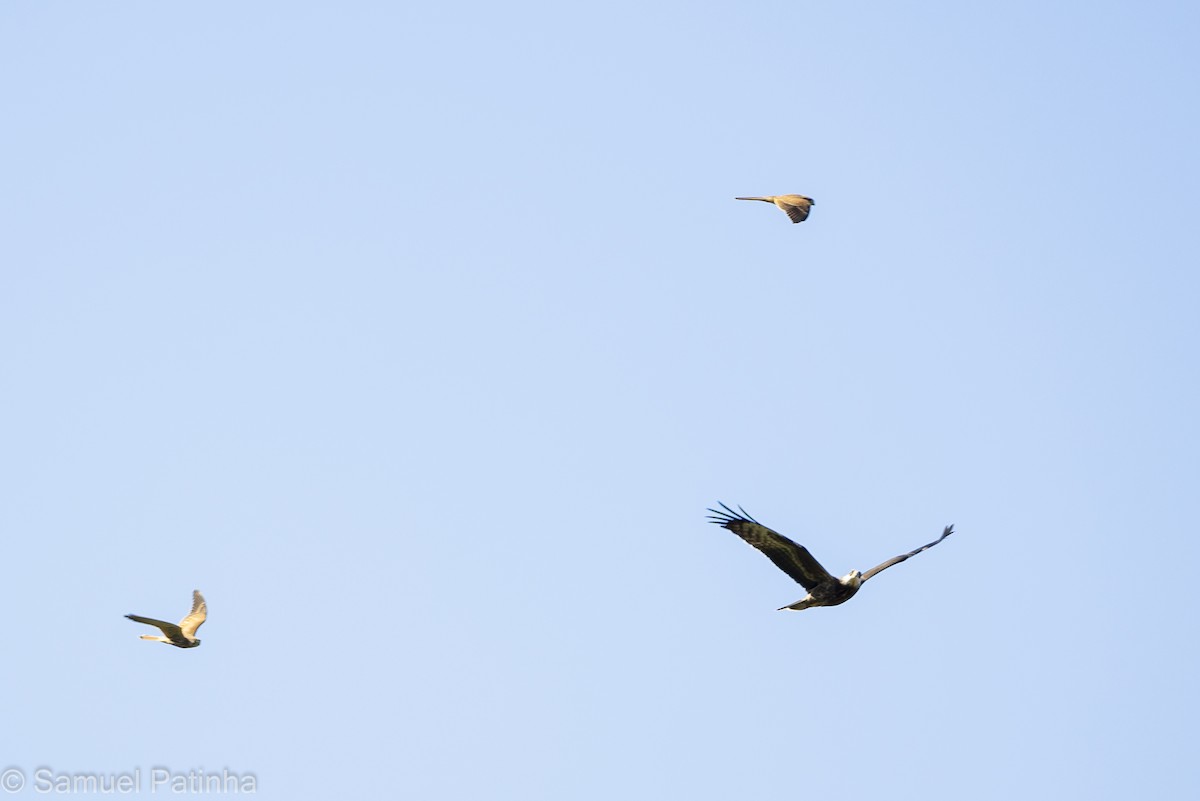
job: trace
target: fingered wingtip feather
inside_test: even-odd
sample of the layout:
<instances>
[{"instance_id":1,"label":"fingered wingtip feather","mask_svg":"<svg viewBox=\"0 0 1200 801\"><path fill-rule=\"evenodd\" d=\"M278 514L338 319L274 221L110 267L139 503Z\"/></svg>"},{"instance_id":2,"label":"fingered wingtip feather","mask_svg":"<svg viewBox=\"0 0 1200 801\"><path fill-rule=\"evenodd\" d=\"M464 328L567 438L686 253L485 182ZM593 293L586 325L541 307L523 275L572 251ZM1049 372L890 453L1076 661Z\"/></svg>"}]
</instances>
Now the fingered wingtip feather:
<instances>
[{"instance_id":1,"label":"fingered wingtip feather","mask_svg":"<svg viewBox=\"0 0 1200 801\"><path fill-rule=\"evenodd\" d=\"M709 516L712 522L724 525L737 521L749 522L758 525L763 525L756 520L739 505L736 511L724 503L719 501L718 504L721 508L721 510L710 508L706 510L714 514Z\"/></svg>"}]
</instances>

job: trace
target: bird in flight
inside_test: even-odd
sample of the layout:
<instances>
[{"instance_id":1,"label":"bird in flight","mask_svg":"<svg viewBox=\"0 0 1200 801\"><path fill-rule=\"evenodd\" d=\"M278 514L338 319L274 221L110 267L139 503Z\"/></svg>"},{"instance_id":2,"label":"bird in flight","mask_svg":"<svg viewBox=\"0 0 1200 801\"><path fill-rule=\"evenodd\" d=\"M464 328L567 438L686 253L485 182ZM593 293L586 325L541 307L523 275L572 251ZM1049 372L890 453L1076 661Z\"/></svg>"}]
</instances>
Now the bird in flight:
<instances>
[{"instance_id":1,"label":"bird in flight","mask_svg":"<svg viewBox=\"0 0 1200 801\"><path fill-rule=\"evenodd\" d=\"M936 540L912 551L892 558L863 573L855 569L839 579L827 572L806 548L757 522L739 507L739 514L720 502L723 511L708 509L710 522L728 529L765 554L774 564L806 589L808 593L803 599L779 609L801 610L811 607L840 605L853 597L867 580L890 567L906 560L936 545L953 533L953 525L946 526L941 536Z\"/></svg>"},{"instance_id":2,"label":"bird in flight","mask_svg":"<svg viewBox=\"0 0 1200 801\"><path fill-rule=\"evenodd\" d=\"M816 204L813 199L805 196L792 194L792 195L755 197L738 197L737 200L751 200L772 203L785 212L793 223L799 223L805 220L809 215L811 207Z\"/></svg>"},{"instance_id":3,"label":"bird in flight","mask_svg":"<svg viewBox=\"0 0 1200 801\"><path fill-rule=\"evenodd\" d=\"M182 648L192 648L200 645L201 641L195 637L196 630L206 621L206 604L205 600L199 591L195 590L193 594L193 604L191 612L181 620L178 625L163 621L130 614L125 617L136 622L152 625L160 629L165 636L147 635L141 635L141 639L163 642Z\"/></svg>"}]
</instances>

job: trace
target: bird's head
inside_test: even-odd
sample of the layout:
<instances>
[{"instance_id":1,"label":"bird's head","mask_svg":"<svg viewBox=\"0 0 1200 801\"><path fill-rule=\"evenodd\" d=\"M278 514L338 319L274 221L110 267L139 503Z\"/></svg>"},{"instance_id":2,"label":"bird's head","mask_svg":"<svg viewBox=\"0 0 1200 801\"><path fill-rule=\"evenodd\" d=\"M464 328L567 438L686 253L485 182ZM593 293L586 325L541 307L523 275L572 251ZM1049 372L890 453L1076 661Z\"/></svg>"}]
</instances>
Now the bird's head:
<instances>
[{"instance_id":1,"label":"bird's head","mask_svg":"<svg viewBox=\"0 0 1200 801\"><path fill-rule=\"evenodd\" d=\"M853 570L839 580L844 585L852 587L856 589L861 585L861 572L857 570Z\"/></svg>"}]
</instances>

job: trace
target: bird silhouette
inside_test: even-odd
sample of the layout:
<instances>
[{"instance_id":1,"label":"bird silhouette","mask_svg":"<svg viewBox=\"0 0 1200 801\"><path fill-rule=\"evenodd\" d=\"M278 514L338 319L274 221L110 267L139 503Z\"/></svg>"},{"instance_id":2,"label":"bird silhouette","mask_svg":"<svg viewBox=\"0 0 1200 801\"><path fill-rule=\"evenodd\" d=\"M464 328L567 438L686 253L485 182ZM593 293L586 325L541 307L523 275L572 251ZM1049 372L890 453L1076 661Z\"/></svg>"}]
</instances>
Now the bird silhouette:
<instances>
[{"instance_id":1,"label":"bird silhouette","mask_svg":"<svg viewBox=\"0 0 1200 801\"><path fill-rule=\"evenodd\" d=\"M721 510L709 509L711 522L731 531L764 554L780 569L809 591L804 598L779 609L801 610L812 607L839 605L853 597L865 582L879 573L935 546L954 532L953 525L946 526L938 539L911 551L889 559L865 572L853 570L839 579L828 572L805 547L757 522L740 508L737 513L721 502Z\"/></svg>"}]
</instances>

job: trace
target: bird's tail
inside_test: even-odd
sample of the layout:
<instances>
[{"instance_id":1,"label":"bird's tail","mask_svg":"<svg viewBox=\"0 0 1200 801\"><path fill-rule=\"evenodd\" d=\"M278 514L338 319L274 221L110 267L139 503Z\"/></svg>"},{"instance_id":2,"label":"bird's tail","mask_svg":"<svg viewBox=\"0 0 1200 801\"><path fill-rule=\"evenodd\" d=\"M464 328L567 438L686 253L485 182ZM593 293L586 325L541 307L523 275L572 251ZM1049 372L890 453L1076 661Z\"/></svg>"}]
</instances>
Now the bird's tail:
<instances>
[{"instance_id":1,"label":"bird's tail","mask_svg":"<svg viewBox=\"0 0 1200 801\"><path fill-rule=\"evenodd\" d=\"M767 202L773 202L770 198L766 197L738 197L734 199L741 200L753 200Z\"/></svg>"},{"instance_id":2,"label":"bird's tail","mask_svg":"<svg viewBox=\"0 0 1200 801\"><path fill-rule=\"evenodd\" d=\"M159 641L164 642L168 641L164 637L155 635L141 635L140 638L144 640Z\"/></svg>"},{"instance_id":3,"label":"bird's tail","mask_svg":"<svg viewBox=\"0 0 1200 801\"><path fill-rule=\"evenodd\" d=\"M776 611L791 610L799 611L808 608L812 605L810 598L807 597L790 605L780 608Z\"/></svg>"}]
</instances>

